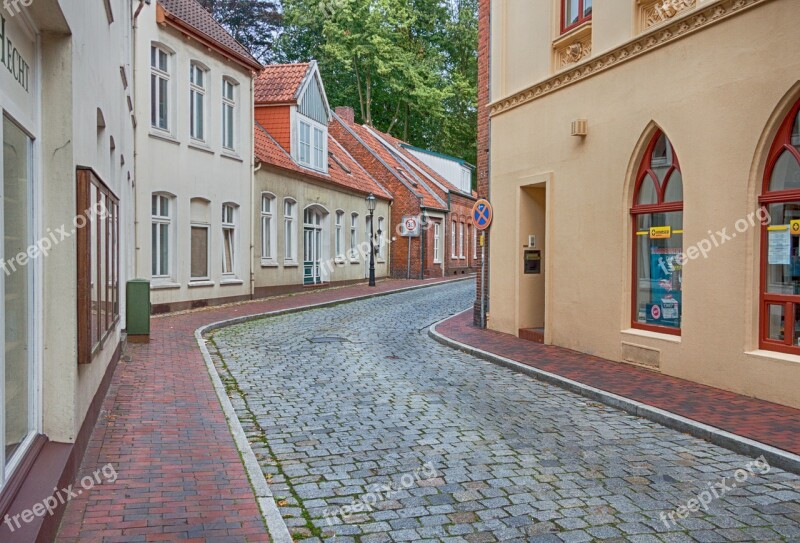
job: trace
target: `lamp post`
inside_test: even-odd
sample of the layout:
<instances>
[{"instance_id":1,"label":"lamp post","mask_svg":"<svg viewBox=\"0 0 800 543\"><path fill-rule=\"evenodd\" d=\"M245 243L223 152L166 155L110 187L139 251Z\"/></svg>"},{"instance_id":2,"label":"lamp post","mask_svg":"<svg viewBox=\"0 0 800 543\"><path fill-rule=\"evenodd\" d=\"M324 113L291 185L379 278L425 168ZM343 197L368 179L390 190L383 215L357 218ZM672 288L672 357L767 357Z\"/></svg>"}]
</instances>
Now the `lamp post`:
<instances>
[{"instance_id":1,"label":"lamp post","mask_svg":"<svg viewBox=\"0 0 800 543\"><path fill-rule=\"evenodd\" d=\"M370 252L369 275L369 287L376 287L375 274L374 226L374 213L377 201L375 195L371 193L366 197L367 207L370 215Z\"/></svg>"}]
</instances>

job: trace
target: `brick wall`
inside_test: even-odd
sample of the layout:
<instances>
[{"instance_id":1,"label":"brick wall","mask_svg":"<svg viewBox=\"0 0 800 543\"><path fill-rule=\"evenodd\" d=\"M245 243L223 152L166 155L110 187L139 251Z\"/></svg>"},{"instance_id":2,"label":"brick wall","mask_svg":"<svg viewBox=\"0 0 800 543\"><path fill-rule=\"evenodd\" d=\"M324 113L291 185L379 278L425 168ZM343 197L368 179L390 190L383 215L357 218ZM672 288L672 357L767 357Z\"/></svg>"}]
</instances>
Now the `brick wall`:
<instances>
[{"instance_id":1,"label":"brick wall","mask_svg":"<svg viewBox=\"0 0 800 543\"><path fill-rule=\"evenodd\" d=\"M476 269L472 257L470 230L471 221L470 216L474 202L472 199L452 193L450 197L450 214L448 215L446 245L445 250L447 266L447 275L460 275L466 273L473 273ZM454 220L456 224L456 254L460 254L459 247L459 224L463 228L464 236L464 259L452 257L451 237Z\"/></svg>"},{"instance_id":2,"label":"brick wall","mask_svg":"<svg viewBox=\"0 0 800 543\"><path fill-rule=\"evenodd\" d=\"M479 32L478 55L478 132L477 155L477 180L479 197L489 199L489 172L490 128L489 111L488 106L490 99L490 16L491 0L479 0ZM480 320L481 293L483 288L487 298L487 313L488 311L488 285L483 284L481 280L480 259L481 250L479 246L476 267L478 271L476 297L474 308L474 323L483 327L485 323ZM489 262L489 235L486 235L486 276L488 284Z\"/></svg>"}]
</instances>

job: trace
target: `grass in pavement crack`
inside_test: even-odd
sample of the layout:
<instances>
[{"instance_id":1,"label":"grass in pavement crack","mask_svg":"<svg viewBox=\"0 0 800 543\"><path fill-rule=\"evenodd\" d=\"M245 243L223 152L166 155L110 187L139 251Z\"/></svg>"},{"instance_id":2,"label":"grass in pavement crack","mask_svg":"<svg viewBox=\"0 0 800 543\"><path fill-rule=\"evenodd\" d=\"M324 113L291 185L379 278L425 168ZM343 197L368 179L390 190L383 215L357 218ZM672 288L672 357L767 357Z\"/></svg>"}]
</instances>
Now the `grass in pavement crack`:
<instances>
[{"instance_id":1,"label":"grass in pavement crack","mask_svg":"<svg viewBox=\"0 0 800 543\"><path fill-rule=\"evenodd\" d=\"M297 493L292 482L285 472L283 467L266 438L266 433L257 421L256 417L250 408L245 394L241 389L233 376L216 343L213 336L209 336L206 343L210 346L209 351L218 368L222 382L229 397L233 401L237 395L243 405L242 409L246 414L247 420L258 434L258 438L248 438L256 441L265 447L273 464L283 478L290 493L298 505L305 523L305 528L310 532L311 536L322 539L324 535L321 529L314 524L311 516L300 497ZM304 538L302 534L292 534L293 539ZM237 415L241 422L240 409L234 406ZM279 498L275 497L277 503Z\"/></svg>"}]
</instances>

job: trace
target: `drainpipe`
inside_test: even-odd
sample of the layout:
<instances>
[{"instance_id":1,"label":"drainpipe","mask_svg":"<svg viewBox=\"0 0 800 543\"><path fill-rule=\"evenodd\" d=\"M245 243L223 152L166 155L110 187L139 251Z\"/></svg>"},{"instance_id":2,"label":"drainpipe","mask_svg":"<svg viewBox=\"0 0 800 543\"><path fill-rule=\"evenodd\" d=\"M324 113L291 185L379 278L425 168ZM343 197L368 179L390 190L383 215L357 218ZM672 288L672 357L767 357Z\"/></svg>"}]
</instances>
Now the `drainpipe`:
<instances>
[{"instance_id":1,"label":"drainpipe","mask_svg":"<svg viewBox=\"0 0 800 543\"><path fill-rule=\"evenodd\" d=\"M139 264L140 258L139 235L138 204L138 190L136 186L138 182L137 174L138 170L137 166L138 160L138 126L135 122L133 130L134 134L133 146L134 152L133 162L134 182L132 189L133 197L134 250L134 277L139 276ZM133 34L131 48L132 46L132 70L130 83L133 94L133 100L134 104L132 113L135 119L138 112L139 93L137 87L139 79L137 74L138 42L138 18L144 8L146 0L139 0L139 4L132 18L132 26Z\"/></svg>"},{"instance_id":2,"label":"drainpipe","mask_svg":"<svg viewBox=\"0 0 800 543\"><path fill-rule=\"evenodd\" d=\"M425 279L424 270L425 272L425 262L426 256L425 247L427 216L424 208L423 207L422 212L420 228L421 228L420 234L421 256L421 275L420 279L423 280Z\"/></svg>"}]
</instances>

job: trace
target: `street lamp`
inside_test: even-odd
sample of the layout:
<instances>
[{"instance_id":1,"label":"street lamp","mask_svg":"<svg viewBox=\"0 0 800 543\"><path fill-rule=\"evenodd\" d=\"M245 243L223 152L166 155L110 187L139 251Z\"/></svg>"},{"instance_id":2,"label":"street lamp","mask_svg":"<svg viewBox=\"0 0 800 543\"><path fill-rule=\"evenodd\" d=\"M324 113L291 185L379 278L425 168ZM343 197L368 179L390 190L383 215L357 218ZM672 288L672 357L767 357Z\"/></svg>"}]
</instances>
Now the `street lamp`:
<instances>
[{"instance_id":1,"label":"street lamp","mask_svg":"<svg viewBox=\"0 0 800 543\"><path fill-rule=\"evenodd\" d=\"M375 274L375 259L374 236L374 213L377 201L375 195L371 193L366 197L367 207L370 214L370 253L369 276L369 287L376 287Z\"/></svg>"}]
</instances>

